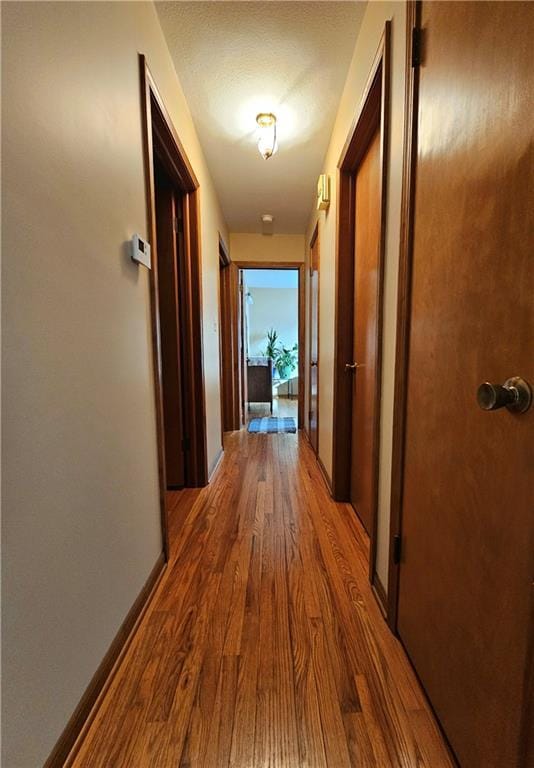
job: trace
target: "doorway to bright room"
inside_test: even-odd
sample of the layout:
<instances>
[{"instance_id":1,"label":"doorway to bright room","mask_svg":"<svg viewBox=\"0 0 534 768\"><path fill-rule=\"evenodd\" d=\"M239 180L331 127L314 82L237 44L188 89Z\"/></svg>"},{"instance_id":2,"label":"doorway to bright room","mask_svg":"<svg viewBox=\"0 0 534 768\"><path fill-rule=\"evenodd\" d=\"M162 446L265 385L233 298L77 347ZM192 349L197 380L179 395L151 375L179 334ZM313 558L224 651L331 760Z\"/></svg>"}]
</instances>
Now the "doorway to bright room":
<instances>
[{"instance_id":1,"label":"doorway to bright room","mask_svg":"<svg viewBox=\"0 0 534 768\"><path fill-rule=\"evenodd\" d=\"M242 268L240 272L240 290L242 305L242 320L243 392L244 420L250 431L251 425L258 426L258 419L293 419L295 431L299 421L299 399L303 388L300 374L300 357L302 353L299 336L300 329L299 316L300 303L299 288L299 268Z\"/></svg>"}]
</instances>

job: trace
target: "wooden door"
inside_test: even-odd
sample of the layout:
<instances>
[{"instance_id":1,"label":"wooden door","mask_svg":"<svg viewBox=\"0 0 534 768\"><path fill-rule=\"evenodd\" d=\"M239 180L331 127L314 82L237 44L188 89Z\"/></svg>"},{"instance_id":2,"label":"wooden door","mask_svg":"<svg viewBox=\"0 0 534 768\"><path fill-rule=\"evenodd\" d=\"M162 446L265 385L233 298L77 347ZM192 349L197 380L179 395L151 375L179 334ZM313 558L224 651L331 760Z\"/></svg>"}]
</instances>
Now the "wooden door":
<instances>
[{"instance_id":1,"label":"wooden door","mask_svg":"<svg viewBox=\"0 0 534 768\"><path fill-rule=\"evenodd\" d=\"M316 454L318 453L318 391L319 369L319 266L320 262L318 233L316 229L311 245L310 254L310 341L309 358L310 362L309 381L309 436L310 442Z\"/></svg>"},{"instance_id":2,"label":"wooden door","mask_svg":"<svg viewBox=\"0 0 534 768\"><path fill-rule=\"evenodd\" d=\"M381 199L380 132L377 128L357 171L355 185L355 238L354 301L353 366L351 476L350 500L368 533L372 534L375 509L376 483L377 397L379 285L380 238L381 232Z\"/></svg>"},{"instance_id":3,"label":"wooden door","mask_svg":"<svg viewBox=\"0 0 534 768\"><path fill-rule=\"evenodd\" d=\"M418 144L416 157L412 276L402 520L403 553L399 579L398 631L462 768L512 768L534 764L534 755L520 757L528 732L533 736L534 720L527 712L529 633L533 604L534 552L534 412L484 411L477 404L477 388L485 380L501 384L514 375L534 383L534 258L532 250L534 192L532 41L534 37L534 6L528 3L424 2L421 23L424 33L424 65L419 69Z\"/></svg>"},{"instance_id":4,"label":"wooden door","mask_svg":"<svg viewBox=\"0 0 534 768\"><path fill-rule=\"evenodd\" d=\"M157 258L162 371L163 409L166 480L168 488L184 487L185 483L185 470L182 389L182 371L181 348L179 291L180 270L179 265L180 250L183 254L182 236L179 231L182 214L181 207L181 198L174 190L164 172L160 168L155 175Z\"/></svg>"}]
</instances>

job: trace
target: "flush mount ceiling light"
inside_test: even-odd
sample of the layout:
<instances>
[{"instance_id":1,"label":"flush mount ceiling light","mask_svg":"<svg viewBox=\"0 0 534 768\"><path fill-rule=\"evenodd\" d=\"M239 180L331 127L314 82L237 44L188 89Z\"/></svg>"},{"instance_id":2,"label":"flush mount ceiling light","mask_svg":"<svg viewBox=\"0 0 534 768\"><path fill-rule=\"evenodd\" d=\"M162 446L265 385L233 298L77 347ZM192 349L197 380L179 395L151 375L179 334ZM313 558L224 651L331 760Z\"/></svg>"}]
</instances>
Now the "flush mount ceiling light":
<instances>
[{"instance_id":1,"label":"flush mount ceiling light","mask_svg":"<svg viewBox=\"0 0 534 768\"><path fill-rule=\"evenodd\" d=\"M266 160L276 153L278 148L276 130L276 116L272 113L259 113L255 119L259 127L259 133L258 148L261 155Z\"/></svg>"}]
</instances>

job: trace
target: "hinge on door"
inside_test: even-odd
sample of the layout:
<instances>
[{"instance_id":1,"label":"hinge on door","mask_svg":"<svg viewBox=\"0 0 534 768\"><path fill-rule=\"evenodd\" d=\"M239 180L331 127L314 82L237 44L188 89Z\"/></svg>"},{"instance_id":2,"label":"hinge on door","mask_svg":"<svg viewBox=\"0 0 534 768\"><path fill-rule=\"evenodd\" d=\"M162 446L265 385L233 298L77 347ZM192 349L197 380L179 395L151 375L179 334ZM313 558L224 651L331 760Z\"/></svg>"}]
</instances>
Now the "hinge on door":
<instances>
[{"instance_id":1,"label":"hinge on door","mask_svg":"<svg viewBox=\"0 0 534 768\"><path fill-rule=\"evenodd\" d=\"M184 230L183 227L183 220L175 216L173 218L173 227L175 232L178 233L182 234Z\"/></svg>"},{"instance_id":2,"label":"hinge on door","mask_svg":"<svg viewBox=\"0 0 534 768\"><path fill-rule=\"evenodd\" d=\"M311 409L308 414L308 421L311 421L313 416L313 412Z\"/></svg>"},{"instance_id":3,"label":"hinge on door","mask_svg":"<svg viewBox=\"0 0 534 768\"><path fill-rule=\"evenodd\" d=\"M185 451L189 451L190 449L190 440L188 437L184 437L182 440L182 450Z\"/></svg>"},{"instance_id":4,"label":"hinge on door","mask_svg":"<svg viewBox=\"0 0 534 768\"><path fill-rule=\"evenodd\" d=\"M416 67L421 64L422 48L422 29L415 27L412 30L411 62L411 67Z\"/></svg>"},{"instance_id":5,"label":"hinge on door","mask_svg":"<svg viewBox=\"0 0 534 768\"><path fill-rule=\"evenodd\" d=\"M396 566L400 563L402 551L402 540L400 534L395 534L393 537L393 562Z\"/></svg>"}]
</instances>

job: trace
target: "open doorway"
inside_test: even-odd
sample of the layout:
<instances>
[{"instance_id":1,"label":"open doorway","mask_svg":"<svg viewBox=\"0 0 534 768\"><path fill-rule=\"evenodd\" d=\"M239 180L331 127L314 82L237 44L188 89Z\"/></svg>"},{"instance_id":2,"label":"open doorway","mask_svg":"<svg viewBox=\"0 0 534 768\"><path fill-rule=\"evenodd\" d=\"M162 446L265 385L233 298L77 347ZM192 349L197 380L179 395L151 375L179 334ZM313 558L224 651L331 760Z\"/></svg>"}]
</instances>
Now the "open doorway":
<instances>
[{"instance_id":1,"label":"open doorway","mask_svg":"<svg viewBox=\"0 0 534 768\"><path fill-rule=\"evenodd\" d=\"M297 429L302 427L304 386L303 378L304 352L304 265L299 263L284 263L242 262L236 264L238 300L237 314L239 358L239 379L241 424L247 426L251 419L268 417L293 418Z\"/></svg>"},{"instance_id":2,"label":"open doorway","mask_svg":"<svg viewBox=\"0 0 534 768\"><path fill-rule=\"evenodd\" d=\"M298 418L298 401L300 384L298 375L299 345L298 284L298 269L241 269L241 280L244 302L243 342L246 361L246 372L247 380L245 389L248 420L267 413L274 416L293 417L296 425Z\"/></svg>"},{"instance_id":3,"label":"open doorway","mask_svg":"<svg viewBox=\"0 0 534 768\"><path fill-rule=\"evenodd\" d=\"M152 262L150 277L152 341L153 345L160 499L164 552L169 557L167 491L185 487L200 487L207 484L206 426L202 344L201 273L199 230L199 185L143 56L139 55L140 66L145 157L145 174L147 191L149 240L152 244Z\"/></svg>"},{"instance_id":4,"label":"open doorway","mask_svg":"<svg viewBox=\"0 0 534 768\"><path fill-rule=\"evenodd\" d=\"M184 423L184 413L185 409L183 380L184 368L184 325L182 317L183 304L181 266L184 259L183 214L183 201L181 192L176 189L172 179L156 154L154 158L154 177L157 255L158 260L157 281L158 286L161 356L162 400L166 485L167 490L185 487L187 474Z\"/></svg>"}]
</instances>

